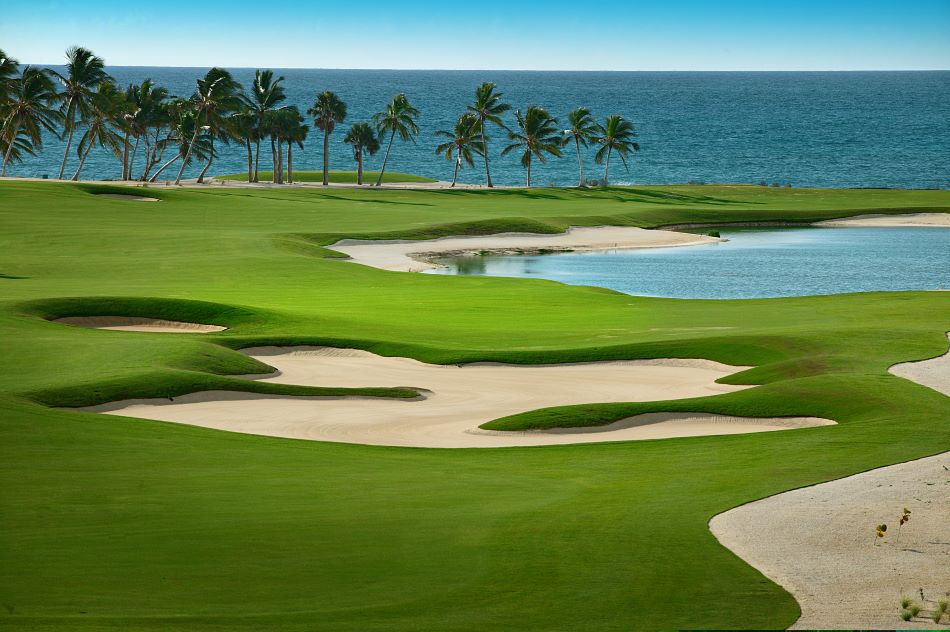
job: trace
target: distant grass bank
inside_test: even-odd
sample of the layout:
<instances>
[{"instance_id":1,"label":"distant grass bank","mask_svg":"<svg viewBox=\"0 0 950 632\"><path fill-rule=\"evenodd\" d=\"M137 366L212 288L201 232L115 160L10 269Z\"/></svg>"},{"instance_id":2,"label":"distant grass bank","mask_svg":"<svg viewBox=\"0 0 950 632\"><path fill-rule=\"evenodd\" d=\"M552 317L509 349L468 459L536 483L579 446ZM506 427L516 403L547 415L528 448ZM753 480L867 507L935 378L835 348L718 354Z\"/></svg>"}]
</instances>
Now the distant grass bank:
<instances>
[{"instance_id":1,"label":"distant grass bank","mask_svg":"<svg viewBox=\"0 0 950 632\"><path fill-rule=\"evenodd\" d=\"M384 177L384 183L432 183L438 181L418 175L387 171ZM329 179L331 183L344 184L355 184L357 180L357 171L329 171ZM294 180L300 182L322 182L322 170L308 170L300 171L294 170L293 175ZM247 181L247 173L235 173L237 174L217 175L213 177L218 180ZM364 184L373 184L379 175L379 171L364 171ZM273 171L260 171L258 179L262 182L273 181Z\"/></svg>"}]
</instances>

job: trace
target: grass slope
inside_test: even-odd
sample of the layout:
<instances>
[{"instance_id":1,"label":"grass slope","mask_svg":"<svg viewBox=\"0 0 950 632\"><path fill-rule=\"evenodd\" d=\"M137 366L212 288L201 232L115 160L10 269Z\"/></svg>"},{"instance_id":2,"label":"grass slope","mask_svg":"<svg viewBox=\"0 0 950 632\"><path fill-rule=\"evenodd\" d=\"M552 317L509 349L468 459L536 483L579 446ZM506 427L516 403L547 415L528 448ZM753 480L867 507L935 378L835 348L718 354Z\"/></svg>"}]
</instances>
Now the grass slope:
<instances>
[{"instance_id":1,"label":"grass slope","mask_svg":"<svg viewBox=\"0 0 950 632\"><path fill-rule=\"evenodd\" d=\"M421 176L396 172L386 172L384 182L393 183L429 183L436 182L436 180ZM340 171L334 170L329 172L329 182L336 183L356 184L357 180L357 171ZM298 182L322 182L323 175L321 171L301 170L303 171L294 170L294 180ZM247 172L215 176L215 179L222 180L247 181ZM379 175L379 171L364 171L364 184L373 184ZM273 171L261 171L258 178L262 182L267 182L273 179Z\"/></svg>"},{"instance_id":2,"label":"grass slope","mask_svg":"<svg viewBox=\"0 0 950 632\"><path fill-rule=\"evenodd\" d=\"M343 236L394 237L521 229L556 231L572 224L659 225L703 221L816 220L867 212L950 211L950 193L939 191L774 190L755 187L650 187L597 190L375 191L154 189L154 205L95 196L115 187L45 183L0 183L0 581L0 628L14 630L485 630L760 628L788 626L799 613L793 598L716 543L705 525L712 515L755 498L946 450L950 442L950 398L886 373L888 364L941 354L950 328L950 293L882 293L745 301L694 301L642 298L546 281L390 273L339 261L324 246ZM817 415L836 419L839 426L753 435L501 450L423 450L282 440L46 407L107 400L122 394L195 391L260 367L232 349L266 343L352 346L440 363L480 360L527 362L680 356L757 365L731 380L762 385L755 389L688 402L638 404L621 411L693 409L753 415ZM200 336L97 331L49 323L43 318L82 314L146 315L227 325L225 332ZM588 423L616 416L622 404L526 414L518 424Z\"/></svg>"}]
</instances>

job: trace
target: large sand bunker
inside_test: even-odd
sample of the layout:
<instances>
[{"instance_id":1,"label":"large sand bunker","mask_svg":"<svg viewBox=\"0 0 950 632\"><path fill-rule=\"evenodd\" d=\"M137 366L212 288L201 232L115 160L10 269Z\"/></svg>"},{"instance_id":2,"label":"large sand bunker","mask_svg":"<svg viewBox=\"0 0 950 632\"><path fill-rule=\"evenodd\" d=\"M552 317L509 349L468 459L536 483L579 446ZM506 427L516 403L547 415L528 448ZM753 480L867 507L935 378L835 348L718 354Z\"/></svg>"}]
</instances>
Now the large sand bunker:
<instances>
[{"instance_id":1,"label":"large sand bunker","mask_svg":"<svg viewBox=\"0 0 950 632\"><path fill-rule=\"evenodd\" d=\"M129 400L86 408L91 411L183 423L238 432L292 438L393 446L438 447L494 447L562 444L768 431L835 423L815 418L743 419L700 414L645 414L602 427L526 432L493 432L478 429L478 425L504 416L545 407L585 403L663 400L707 396L751 387L718 384L714 381L744 368L703 360L649 360L526 366L484 363L455 366L430 365L408 358L384 357L357 350L307 347L287 348L266 347L246 350L247 354L276 368L279 374L254 378L288 384L334 387L412 387L424 390L425 397L418 399L288 397L232 392L202 392L173 399Z\"/></svg>"},{"instance_id":2,"label":"large sand bunker","mask_svg":"<svg viewBox=\"0 0 950 632\"><path fill-rule=\"evenodd\" d=\"M844 227L950 227L950 213L913 213L911 214L894 214L882 215L878 214L862 215L846 218L816 222L815 226Z\"/></svg>"},{"instance_id":3,"label":"large sand bunker","mask_svg":"<svg viewBox=\"0 0 950 632\"><path fill-rule=\"evenodd\" d=\"M681 246L722 241L715 237L661 230L650 230L632 227L603 226L599 227L573 227L562 234L507 233L479 236L449 237L427 240L360 240L344 239L327 247L348 255L354 262L387 270L402 271L420 271L436 267L432 260L440 257L477 255L481 253L504 254L532 254L542 252L583 251Z\"/></svg>"},{"instance_id":4,"label":"large sand bunker","mask_svg":"<svg viewBox=\"0 0 950 632\"><path fill-rule=\"evenodd\" d=\"M889 372L895 375L918 383L950 396L950 349L946 354L927 360L895 364L889 368ZM947 337L950 339L950 332Z\"/></svg>"},{"instance_id":5,"label":"large sand bunker","mask_svg":"<svg viewBox=\"0 0 950 632\"><path fill-rule=\"evenodd\" d=\"M920 601L920 588L931 603L923 603L925 611L950 588L950 452L941 455L880 469L820 485L787 492L733 509L711 519L710 528L719 541L761 572L790 591L802 607L802 616L792 628L883 629L932 629L945 627L921 616L909 622L901 621L899 600L901 592ZM898 519L904 507L913 513L897 538ZM878 541L874 535L875 525L888 524L887 535Z\"/></svg>"},{"instance_id":6,"label":"large sand bunker","mask_svg":"<svg viewBox=\"0 0 950 632\"><path fill-rule=\"evenodd\" d=\"M222 331L228 328L222 326L137 317L115 316L91 316L87 317L67 317L56 319L51 322L89 328L110 330L161 333L210 333Z\"/></svg>"}]
</instances>

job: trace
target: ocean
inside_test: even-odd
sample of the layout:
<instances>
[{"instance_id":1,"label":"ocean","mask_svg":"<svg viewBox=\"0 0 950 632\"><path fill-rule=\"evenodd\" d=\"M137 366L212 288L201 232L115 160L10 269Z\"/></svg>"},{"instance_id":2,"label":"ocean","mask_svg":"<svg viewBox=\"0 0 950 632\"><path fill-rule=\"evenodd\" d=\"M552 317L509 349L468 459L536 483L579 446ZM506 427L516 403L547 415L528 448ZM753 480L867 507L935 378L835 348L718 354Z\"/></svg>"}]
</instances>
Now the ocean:
<instances>
[{"instance_id":1,"label":"ocean","mask_svg":"<svg viewBox=\"0 0 950 632\"><path fill-rule=\"evenodd\" d=\"M367 120L395 94L403 91L420 111L421 132L414 143L396 142L387 169L451 180L453 163L434 153L436 129L450 129L481 81L495 81L513 108L541 105L563 121L571 108L588 106L599 120L616 112L634 121L642 149L630 160L628 172L618 161L611 163L611 184L714 183L789 183L794 186L850 187L950 188L950 71L866 72L583 72L335 70L276 69L284 78L288 101L305 112L319 91L335 90L348 103L348 118L331 139L331 169L355 169L351 153L342 140L349 123ZM109 67L120 86L150 78L179 96L189 96L205 68ZM566 147L564 156L533 167L534 186L564 186L577 184L578 166L573 147ZM506 139L502 129L490 133L490 155L496 184L517 185L524 183L524 171L515 155L499 156ZM43 152L10 169L9 175L55 177L64 146L58 138L47 138ZM121 163L105 150L95 149L84 168L83 178L110 179L121 177ZM295 170L322 168L322 134L314 128L304 150L295 152ZM246 171L246 157L241 145L224 148L210 173L222 174ZM484 168L479 164L461 172L461 182L483 183ZM584 154L588 178L602 177L603 167L594 164L592 149ZM254 69L232 69L236 78L249 87ZM382 152L367 162L366 169L379 168ZM71 176L78 161L73 155L66 173ZM186 174L196 176L200 164ZM262 156L262 168L270 163Z\"/></svg>"}]
</instances>

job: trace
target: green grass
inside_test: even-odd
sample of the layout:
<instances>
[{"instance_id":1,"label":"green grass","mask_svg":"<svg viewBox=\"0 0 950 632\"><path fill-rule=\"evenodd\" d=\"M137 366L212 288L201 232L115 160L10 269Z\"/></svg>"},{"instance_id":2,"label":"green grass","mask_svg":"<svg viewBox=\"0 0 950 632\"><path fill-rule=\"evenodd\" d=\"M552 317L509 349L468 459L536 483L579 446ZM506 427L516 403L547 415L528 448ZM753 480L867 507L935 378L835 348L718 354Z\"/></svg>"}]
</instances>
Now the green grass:
<instances>
[{"instance_id":1,"label":"green grass","mask_svg":"<svg viewBox=\"0 0 950 632\"><path fill-rule=\"evenodd\" d=\"M695 301L641 298L549 281L392 273L337 260L325 246L342 237L416 237L529 229L552 232L572 224L653 226L691 222L810 221L866 212L950 211L950 192L938 191L764 189L759 187L648 187L593 190L413 191L153 188L154 205L94 196L116 187L48 183L0 182L0 628L12 630L523 630L787 627L799 609L788 594L719 545L706 528L709 517L748 500L945 450L950 443L950 398L885 373L891 363L935 356L946 350L950 293L880 293L747 301ZM285 440L50 408L138 395L220 388L257 388L230 377L260 366L232 350L250 345L299 343L350 346L442 363L481 360L536 362L653 357L700 357L757 367L729 379L760 387L690 402L572 407L534 412L503 422L530 425L596 423L641 410L704 410L746 415L815 415L836 419L838 426L775 433L574 446L485 450L404 449ZM143 315L226 325L227 331L202 336L98 331L49 323L43 318L86 314Z\"/></svg>"},{"instance_id":2,"label":"green grass","mask_svg":"<svg viewBox=\"0 0 950 632\"><path fill-rule=\"evenodd\" d=\"M383 183L429 183L436 182L436 180L417 175L395 172L386 172ZM355 184L357 180L357 171L340 171L334 170L329 172L329 180L333 183ZM322 182L322 171L294 170L294 180L298 182ZM247 172L241 173L213 176L219 180L247 181ZM364 171L364 184L373 184L379 176L379 171ZM259 179L262 183L273 180L273 171L259 171Z\"/></svg>"}]
</instances>

